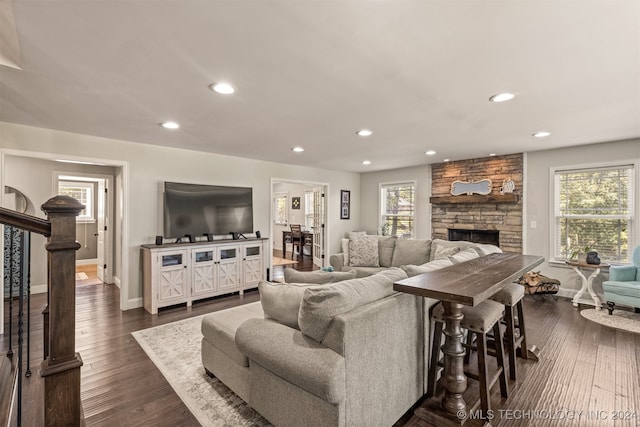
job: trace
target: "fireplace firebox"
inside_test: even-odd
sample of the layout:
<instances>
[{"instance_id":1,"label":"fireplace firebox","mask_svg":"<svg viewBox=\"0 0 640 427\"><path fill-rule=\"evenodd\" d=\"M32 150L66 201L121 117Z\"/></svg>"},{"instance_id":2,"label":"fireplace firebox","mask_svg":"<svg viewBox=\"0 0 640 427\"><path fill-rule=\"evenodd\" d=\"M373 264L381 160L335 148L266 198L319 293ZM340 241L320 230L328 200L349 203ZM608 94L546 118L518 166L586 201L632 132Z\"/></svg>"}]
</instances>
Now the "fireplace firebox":
<instances>
[{"instance_id":1,"label":"fireplace firebox","mask_svg":"<svg viewBox=\"0 0 640 427\"><path fill-rule=\"evenodd\" d=\"M495 230L479 230L457 229L448 229L448 240L453 241L458 241L463 240L483 244L491 244L499 247L499 231Z\"/></svg>"}]
</instances>

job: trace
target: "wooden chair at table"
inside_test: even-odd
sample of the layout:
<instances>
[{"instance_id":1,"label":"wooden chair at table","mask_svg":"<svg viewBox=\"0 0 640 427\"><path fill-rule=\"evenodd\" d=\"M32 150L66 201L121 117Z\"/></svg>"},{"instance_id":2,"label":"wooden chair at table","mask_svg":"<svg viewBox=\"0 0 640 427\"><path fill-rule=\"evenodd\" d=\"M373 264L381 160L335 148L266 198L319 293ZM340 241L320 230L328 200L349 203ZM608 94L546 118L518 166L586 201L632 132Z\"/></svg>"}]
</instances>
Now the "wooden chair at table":
<instances>
[{"instance_id":1,"label":"wooden chair at table","mask_svg":"<svg viewBox=\"0 0 640 427\"><path fill-rule=\"evenodd\" d=\"M291 232L292 254L292 260L294 255L296 245L298 248L299 256L302 256L303 245L304 245L302 233L301 226L300 224L290 224ZM285 257L286 255L286 247L285 249Z\"/></svg>"}]
</instances>

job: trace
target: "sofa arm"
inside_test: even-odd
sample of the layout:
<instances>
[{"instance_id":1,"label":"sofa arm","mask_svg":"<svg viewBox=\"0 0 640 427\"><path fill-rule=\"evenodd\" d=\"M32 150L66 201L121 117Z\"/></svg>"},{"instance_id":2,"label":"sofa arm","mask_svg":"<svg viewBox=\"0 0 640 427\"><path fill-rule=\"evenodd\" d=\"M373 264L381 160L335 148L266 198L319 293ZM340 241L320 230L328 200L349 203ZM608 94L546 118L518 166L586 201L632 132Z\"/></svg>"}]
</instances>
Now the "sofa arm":
<instances>
[{"instance_id":1,"label":"sofa arm","mask_svg":"<svg viewBox=\"0 0 640 427\"><path fill-rule=\"evenodd\" d=\"M251 362L256 362L274 374L318 397L333 404L341 402L345 397L345 367L344 358L332 350L310 338L303 335L300 331L275 322L263 319L249 319L240 326L236 332L235 340L237 348L249 358Z\"/></svg>"},{"instance_id":2,"label":"sofa arm","mask_svg":"<svg viewBox=\"0 0 640 427\"><path fill-rule=\"evenodd\" d=\"M339 253L330 256L330 264L334 269L336 271L341 271L344 266L344 255L343 253Z\"/></svg>"},{"instance_id":3,"label":"sofa arm","mask_svg":"<svg viewBox=\"0 0 640 427\"><path fill-rule=\"evenodd\" d=\"M626 265L624 266L611 266L609 270L609 280L614 281L632 281L636 280L637 268L632 265Z\"/></svg>"}]
</instances>

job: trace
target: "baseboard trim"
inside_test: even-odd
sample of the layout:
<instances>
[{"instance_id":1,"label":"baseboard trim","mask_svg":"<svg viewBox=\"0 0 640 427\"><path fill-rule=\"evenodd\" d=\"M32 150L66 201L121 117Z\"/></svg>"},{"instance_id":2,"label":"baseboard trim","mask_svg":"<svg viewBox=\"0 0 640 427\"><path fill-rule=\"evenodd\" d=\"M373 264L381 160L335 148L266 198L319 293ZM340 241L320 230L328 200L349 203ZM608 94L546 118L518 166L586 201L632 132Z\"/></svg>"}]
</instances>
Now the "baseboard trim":
<instances>
[{"instance_id":1,"label":"baseboard trim","mask_svg":"<svg viewBox=\"0 0 640 427\"><path fill-rule=\"evenodd\" d=\"M121 289L121 282L120 280L117 276L113 276L113 282L115 286L119 289Z\"/></svg>"},{"instance_id":2,"label":"baseboard trim","mask_svg":"<svg viewBox=\"0 0 640 427\"><path fill-rule=\"evenodd\" d=\"M30 293L33 294L47 293L48 291L48 289L47 284L43 284L41 285L31 285L30 288Z\"/></svg>"},{"instance_id":3,"label":"baseboard trim","mask_svg":"<svg viewBox=\"0 0 640 427\"><path fill-rule=\"evenodd\" d=\"M76 260L76 266L85 265L91 265L96 264L97 266L97 259L84 259L80 260Z\"/></svg>"},{"instance_id":4,"label":"baseboard trim","mask_svg":"<svg viewBox=\"0 0 640 427\"><path fill-rule=\"evenodd\" d=\"M132 309L139 308L143 306L143 298L136 298L132 299L129 299L127 305L127 310Z\"/></svg>"}]
</instances>

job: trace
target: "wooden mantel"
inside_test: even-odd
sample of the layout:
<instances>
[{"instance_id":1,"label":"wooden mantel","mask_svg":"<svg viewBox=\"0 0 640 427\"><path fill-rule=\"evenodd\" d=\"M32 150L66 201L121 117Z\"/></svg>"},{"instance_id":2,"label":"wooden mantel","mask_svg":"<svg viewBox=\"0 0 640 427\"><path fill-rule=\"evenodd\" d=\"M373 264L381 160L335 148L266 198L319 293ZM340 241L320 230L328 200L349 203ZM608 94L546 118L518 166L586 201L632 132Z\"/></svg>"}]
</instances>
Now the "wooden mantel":
<instances>
[{"instance_id":1,"label":"wooden mantel","mask_svg":"<svg viewBox=\"0 0 640 427\"><path fill-rule=\"evenodd\" d=\"M469 204L492 203L517 203L519 200L519 195L512 193L508 193L506 194L474 195L444 196L438 196L430 197L430 203L435 204Z\"/></svg>"}]
</instances>

